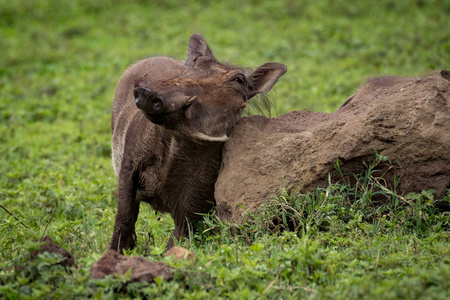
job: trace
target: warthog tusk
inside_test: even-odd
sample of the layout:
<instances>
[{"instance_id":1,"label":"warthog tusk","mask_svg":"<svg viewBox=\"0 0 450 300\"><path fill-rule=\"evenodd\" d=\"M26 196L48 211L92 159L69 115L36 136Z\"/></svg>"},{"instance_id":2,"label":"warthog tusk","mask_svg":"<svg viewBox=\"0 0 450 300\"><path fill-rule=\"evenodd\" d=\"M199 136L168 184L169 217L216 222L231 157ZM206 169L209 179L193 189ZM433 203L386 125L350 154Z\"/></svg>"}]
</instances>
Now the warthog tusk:
<instances>
[{"instance_id":1,"label":"warthog tusk","mask_svg":"<svg viewBox=\"0 0 450 300\"><path fill-rule=\"evenodd\" d=\"M215 142L226 142L228 139L227 135L224 135L219 137L215 137L211 136L198 132L197 132L193 134L193 136L201 140Z\"/></svg>"},{"instance_id":2,"label":"warthog tusk","mask_svg":"<svg viewBox=\"0 0 450 300\"><path fill-rule=\"evenodd\" d=\"M197 98L197 96L191 96L193 97L189 97L186 102L185 105L186 106L188 106L192 104Z\"/></svg>"}]
</instances>

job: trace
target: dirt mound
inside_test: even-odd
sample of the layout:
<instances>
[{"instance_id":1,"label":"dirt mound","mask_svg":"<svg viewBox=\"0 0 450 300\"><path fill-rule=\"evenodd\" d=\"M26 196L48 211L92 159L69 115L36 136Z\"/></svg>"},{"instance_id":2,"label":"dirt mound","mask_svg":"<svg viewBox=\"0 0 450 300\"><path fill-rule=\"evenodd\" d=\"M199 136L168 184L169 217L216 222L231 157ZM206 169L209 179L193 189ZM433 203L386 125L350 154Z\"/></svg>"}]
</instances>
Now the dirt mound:
<instances>
[{"instance_id":1,"label":"dirt mound","mask_svg":"<svg viewBox=\"0 0 450 300\"><path fill-rule=\"evenodd\" d=\"M392 168L384 177L392 186L394 175L402 176L397 191L406 193L432 189L436 191L436 198L443 197L450 184L450 83L444 75L437 74L418 78L385 77L372 79L333 113L315 113L304 111L295 111L274 119L269 119L262 116L252 116L241 119L224 147L221 171L215 187L215 196L220 218L241 222L241 216L245 209L256 210L263 202L276 195L284 188L305 192L326 185L329 172L333 181L339 181L340 177L334 166L338 158L344 174L359 173L364 170L363 161L373 161L376 149L380 155L388 156L392 164Z\"/></svg>"},{"instance_id":2,"label":"dirt mound","mask_svg":"<svg viewBox=\"0 0 450 300\"><path fill-rule=\"evenodd\" d=\"M113 250L109 250L97 261L91 266L91 278L96 279L100 279L110 275L117 274L124 275L127 271L131 269L130 282L146 281L150 283L154 282L155 277L163 276L164 280L171 281L173 278L172 272L174 269L166 264L161 262L153 262L141 257L127 257Z\"/></svg>"},{"instance_id":3,"label":"dirt mound","mask_svg":"<svg viewBox=\"0 0 450 300\"><path fill-rule=\"evenodd\" d=\"M59 262L54 264L60 265L66 268L66 270L71 267L77 267L75 263L74 259L70 253L65 249L55 243L49 235L47 235L38 241L44 243L39 250L30 252L30 256L26 258L26 260L24 264L14 266L15 273L21 272L29 266L27 262L37 259L40 254L47 252L53 254L60 254L63 259Z\"/></svg>"},{"instance_id":4,"label":"dirt mound","mask_svg":"<svg viewBox=\"0 0 450 300\"><path fill-rule=\"evenodd\" d=\"M74 260L71 254L65 249L61 247L54 242L53 241L49 235L48 235L39 240L40 242L44 242L46 243L42 246L41 250L34 253L34 257L36 257L40 254L45 253L43 252L55 253L59 254L65 259L59 263L61 265L65 267L76 267L75 261Z\"/></svg>"}]
</instances>

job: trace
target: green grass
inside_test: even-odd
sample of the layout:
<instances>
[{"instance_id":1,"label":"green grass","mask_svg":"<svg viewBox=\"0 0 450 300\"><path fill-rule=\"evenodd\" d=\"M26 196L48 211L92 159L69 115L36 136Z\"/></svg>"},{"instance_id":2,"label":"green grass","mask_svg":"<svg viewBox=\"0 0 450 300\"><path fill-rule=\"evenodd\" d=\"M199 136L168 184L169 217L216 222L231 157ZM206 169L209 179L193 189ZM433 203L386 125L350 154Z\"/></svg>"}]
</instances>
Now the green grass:
<instances>
[{"instance_id":1,"label":"green grass","mask_svg":"<svg viewBox=\"0 0 450 300\"><path fill-rule=\"evenodd\" d=\"M432 191L408 195L397 195L391 187L382 187L375 166L359 176L358 186L330 182L329 188L305 195L284 194L269 200L264 212L251 218L243 225L226 224L209 216L196 235L182 245L199 255L196 262L168 262L179 269L177 276L186 278L168 283L127 285L124 294L114 293L122 288L120 280L89 280L89 268L108 248L115 215L117 185L110 159L110 109L116 83L127 66L150 55L166 55L184 60L190 33L202 32L218 58L246 66L257 66L269 61L283 62L289 69L276 86L272 98L279 114L294 110L333 111L368 77L388 74L406 76L420 75L432 69L448 69L450 46L450 1L417 0L391 1L244 1L142 1L38 0L0 1L0 203L20 221L0 209L0 298L12 299L57 298L82 298L159 297L261 299L302 298L331 299L366 298L393 299L405 298L444 299L449 298L450 254L449 213L435 210ZM157 215L143 204L137 225L138 245L130 254L161 261L173 223L168 215ZM79 268L67 272L53 263L60 258L49 255L27 262L30 251L38 247L35 241L47 233L74 256ZM9 268L18 264L26 266L17 274ZM385 204L375 203L381 197Z\"/></svg>"}]
</instances>

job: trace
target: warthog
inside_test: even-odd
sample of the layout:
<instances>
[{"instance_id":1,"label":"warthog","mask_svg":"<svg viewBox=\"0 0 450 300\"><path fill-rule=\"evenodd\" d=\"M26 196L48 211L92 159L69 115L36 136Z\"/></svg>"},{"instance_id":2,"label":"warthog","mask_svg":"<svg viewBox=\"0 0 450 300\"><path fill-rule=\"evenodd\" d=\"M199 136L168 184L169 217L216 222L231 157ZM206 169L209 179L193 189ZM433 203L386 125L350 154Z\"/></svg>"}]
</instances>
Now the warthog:
<instances>
[{"instance_id":1,"label":"warthog","mask_svg":"<svg viewBox=\"0 0 450 300\"><path fill-rule=\"evenodd\" d=\"M136 239L135 226L139 211L140 202L148 202L156 211L169 212L174 220L175 229L168 243L168 248L174 245L174 239L185 236L189 222L200 220L203 214L209 212L215 204L214 187L221 161L221 149L246 106L246 102L257 94L269 92L278 80L286 71L286 67L282 64L271 62L264 64L252 71L247 69L218 63L202 35L195 34L190 37L187 56L184 62L166 57L154 57L143 60L133 65L124 73L119 82L114 97L112 113L112 155L114 169L119 182L118 193L118 207L112 239L111 248L119 251L134 247Z\"/></svg>"}]
</instances>

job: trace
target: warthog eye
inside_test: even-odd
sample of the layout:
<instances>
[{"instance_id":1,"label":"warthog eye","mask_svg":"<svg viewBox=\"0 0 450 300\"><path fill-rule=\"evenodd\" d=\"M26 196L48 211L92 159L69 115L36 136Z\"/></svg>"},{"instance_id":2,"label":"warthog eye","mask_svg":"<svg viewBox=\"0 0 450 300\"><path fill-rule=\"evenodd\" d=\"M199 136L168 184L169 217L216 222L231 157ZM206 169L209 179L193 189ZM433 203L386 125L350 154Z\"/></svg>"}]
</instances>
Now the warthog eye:
<instances>
[{"instance_id":1,"label":"warthog eye","mask_svg":"<svg viewBox=\"0 0 450 300\"><path fill-rule=\"evenodd\" d=\"M243 84L245 83L245 78L241 75L236 76L233 80L234 81L235 81L242 85Z\"/></svg>"}]
</instances>

